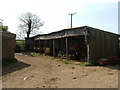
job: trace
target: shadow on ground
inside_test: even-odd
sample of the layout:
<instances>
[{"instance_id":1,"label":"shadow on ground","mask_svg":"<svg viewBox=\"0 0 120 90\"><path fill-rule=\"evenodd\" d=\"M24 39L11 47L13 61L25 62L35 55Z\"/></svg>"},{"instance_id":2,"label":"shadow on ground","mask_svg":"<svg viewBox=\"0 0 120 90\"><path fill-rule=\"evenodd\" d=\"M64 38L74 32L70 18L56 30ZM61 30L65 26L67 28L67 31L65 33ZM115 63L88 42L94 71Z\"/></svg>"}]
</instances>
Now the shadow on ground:
<instances>
[{"instance_id":1,"label":"shadow on ground","mask_svg":"<svg viewBox=\"0 0 120 90\"><path fill-rule=\"evenodd\" d=\"M109 67L107 68L113 69L120 70L120 64L116 64L118 65L107 65L103 67Z\"/></svg>"},{"instance_id":2,"label":"shadow on ground","mask_svg":"<svg viewBox=\"0 0 120 90\"><path fill-rule=\"evenodd\" d=\"M7 74L11 73L15 71L20 70L24 68L26 68L32 65L21 62L17 60L17 61L2 68L2 76L6 75Z\"/></svg>"}]
</instances>

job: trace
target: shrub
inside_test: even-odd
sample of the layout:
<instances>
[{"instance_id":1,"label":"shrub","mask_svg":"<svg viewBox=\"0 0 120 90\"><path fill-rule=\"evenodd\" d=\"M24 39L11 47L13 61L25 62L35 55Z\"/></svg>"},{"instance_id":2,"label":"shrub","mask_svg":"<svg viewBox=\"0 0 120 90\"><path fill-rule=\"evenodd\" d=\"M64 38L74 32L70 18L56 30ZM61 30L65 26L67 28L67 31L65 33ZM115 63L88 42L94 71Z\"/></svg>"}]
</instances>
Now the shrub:
<instances>
[{"instance_id":1,"label":"shrub","mask_svg":"<svg viewBox=\"0 0 120 90\"><path fill-rule=\"evenodd\" d=\"M15 53L18 53L25 52L25 42L23 41L16 41L16 44Z\"/></svg>"}]
</instances>

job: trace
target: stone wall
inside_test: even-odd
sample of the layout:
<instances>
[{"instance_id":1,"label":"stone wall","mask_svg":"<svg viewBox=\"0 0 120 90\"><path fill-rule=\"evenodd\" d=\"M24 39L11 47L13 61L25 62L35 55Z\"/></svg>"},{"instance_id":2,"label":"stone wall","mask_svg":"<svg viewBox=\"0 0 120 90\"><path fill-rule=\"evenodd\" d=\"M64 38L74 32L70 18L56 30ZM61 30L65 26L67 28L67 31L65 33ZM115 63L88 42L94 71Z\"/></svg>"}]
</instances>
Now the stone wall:
<instances>
[{"instance_id":1,"label":"stone wall","mask_svg":"<svg viewBox=\"0 0 120 90\"><path fill-rule=\"evenodd\" d=\"M14 53L16 42L15 40L16 36L15 34L5 32L0 32L1 33L2 33L2 58L14 58L15 54L14 56Z\"/></svg>"}]
</instances>

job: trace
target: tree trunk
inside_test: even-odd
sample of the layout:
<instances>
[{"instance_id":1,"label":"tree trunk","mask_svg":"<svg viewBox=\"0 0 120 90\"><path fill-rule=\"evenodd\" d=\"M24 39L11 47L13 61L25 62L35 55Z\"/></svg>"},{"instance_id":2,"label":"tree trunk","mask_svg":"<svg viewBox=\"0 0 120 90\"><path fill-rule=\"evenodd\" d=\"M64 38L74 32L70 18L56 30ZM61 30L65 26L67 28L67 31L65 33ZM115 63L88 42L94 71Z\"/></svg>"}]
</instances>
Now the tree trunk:
<instances>
[{"instance_id":1,"label":"tree trunk","mask_svg":"<svg viewBox=\"0 0 120 90\"><path fill-rule=\"evenodd\" d=\"M29 37L31 30L31 26L32 22L31 19L29 19L28 26L27 38L29 38Z\"/></svg>"},{"instance_id":2,"label":"tree trunk","mask_svg":"<svg viewBox=\"0 0 120 90\"><path fill-rule=\"evenodd\" d=\"M27 33L27 37L28 39L30 35L30 31L28 31Z\"/></svg>"}]
</instances>

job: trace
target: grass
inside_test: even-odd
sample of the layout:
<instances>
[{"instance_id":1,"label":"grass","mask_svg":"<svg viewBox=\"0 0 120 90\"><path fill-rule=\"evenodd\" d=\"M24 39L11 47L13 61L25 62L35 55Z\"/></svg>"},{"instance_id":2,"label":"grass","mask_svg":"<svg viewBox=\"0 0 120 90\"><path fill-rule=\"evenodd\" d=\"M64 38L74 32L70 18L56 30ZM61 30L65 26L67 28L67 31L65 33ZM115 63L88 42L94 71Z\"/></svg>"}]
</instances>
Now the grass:
<instances>
[{"instance_id":1,"label":"grass","mask_svg":"<svg viewBox=\"0 0 120 90\"><path fill-rule=\"evenodd\" d=\"M76 64L74 61L76 60L71 60L65 59L55 58L51 56L46 56L52 60L56 60L66 64L70 64L83 66L99 66L99 64L94 64L87 62L80 62Z\"/></svg>"},{"instance_id":2,"label":"grass","mask_svg":"<svg viewBox=\"0 0 120 90\"><path fill-rule=\"evenodd\" d=\"M87 62L80 62L76 64L74 61L76 60L73 60L64 59L56 58L55 56L55 58L52 56L47 55L45 56L51 59L51 60L55 60L61 62L65 64L71 64L83 66L98 66L98 64L94 64ZM35 52L30 54L37 56L43 55L44 54L36 53Z\"/></svg>"},{"instance_id":3,"label":"grass","mask_svg":"<svg viewBox=\"0 0 120 90\"><path fill-rule=\"evenodd\" d=\"M67 64L72 64L74 63L70 60L64 59L60 61L64 63Z\"/></svg>"},{"instance_id":4,"label":"grass","mask_svg":"<svg viewBox=\"0 0 120 90\"><path fill-rule=\"evenodd\" d=\"M77 63L76 65L85 66L94 66L94 64L87 62L79 62L81 63Z\"/></svg>"},{"instance_id":5,"label":"grass","mask_svg":"<svg viewBox=\"0 0 120 90\"><path fill-rule=\"evenodd\" d=\"M52 60L54 60L65 63L66 64L72 64L72 60L64 59L56 58L55 56L55 58L51 56L48 55L46 56Z\"/></svg>"},{"instance_id":6,"label":"grass","mask_svg":"<svg viewBox=\"0 0 120 90\"><path fill-rule=\"evenodd\" d=\"M42 55L44 54L33 52L32 51L31 55L38 56Z\"/></svg>"}]
</instances>

